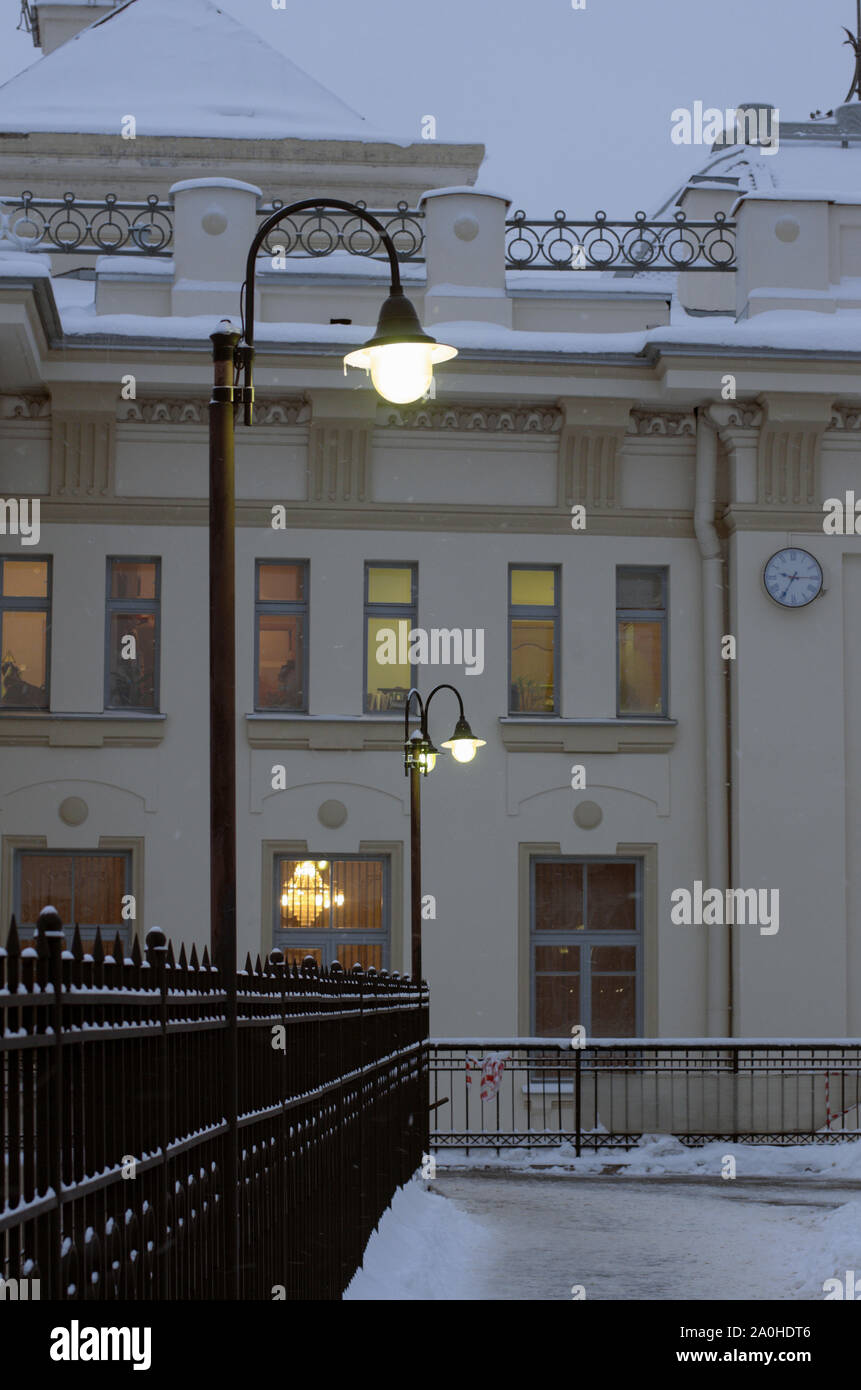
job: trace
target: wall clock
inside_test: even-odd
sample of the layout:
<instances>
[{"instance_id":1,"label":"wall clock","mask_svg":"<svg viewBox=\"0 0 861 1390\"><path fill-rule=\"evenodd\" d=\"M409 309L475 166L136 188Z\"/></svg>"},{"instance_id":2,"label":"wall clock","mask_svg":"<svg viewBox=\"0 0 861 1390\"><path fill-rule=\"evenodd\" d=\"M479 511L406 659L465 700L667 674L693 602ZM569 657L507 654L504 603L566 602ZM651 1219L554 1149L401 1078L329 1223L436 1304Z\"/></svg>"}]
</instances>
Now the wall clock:
<instances>
[{"instance_id":1,"label":"wall clock","mask_svg":"<svg viewBox=\"0 0 861 1390\"><path fill-rule=\"evenodd\" d=\"M794 547L782 549L771 556L764 567L763 580L767 593L777 603L789 609L809 605L823 590L823 572L817 559L806 550Z\"/></svg>"}]
</instances>

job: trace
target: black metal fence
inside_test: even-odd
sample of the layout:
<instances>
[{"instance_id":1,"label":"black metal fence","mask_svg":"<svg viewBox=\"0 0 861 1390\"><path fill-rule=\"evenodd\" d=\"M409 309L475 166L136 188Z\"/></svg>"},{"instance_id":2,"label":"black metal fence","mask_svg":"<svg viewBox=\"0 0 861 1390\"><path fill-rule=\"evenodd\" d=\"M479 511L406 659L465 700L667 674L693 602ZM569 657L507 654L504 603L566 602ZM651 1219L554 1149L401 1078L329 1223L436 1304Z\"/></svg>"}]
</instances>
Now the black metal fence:
<instances>
[{"instance_id":1,"label":"black metal fence","mask_svg":"<svg viewBox=\"0 0 861 1390\"><path fill-rule=\"evenodd\" d=\"M158 927L148 932L144 960L136 940L127 957L119 939L105 946L99 934L87 954L77 933L67 950L59 924L43 914L34 945L21 947L14 921L0 960L0 1275L7 1280L39 1280L42 1299L337 1299L361 1262L365 1244L395 1191L418 1167L427 1142L427 988L384 972L285 966L279 956L237 972L233 1002L207 952L175 955ZM228 1049L237 1050L239 1111L230 1115L223 1080Z\"/></svg>"},{"instance_id":2,"label":"black metal fence","mask_svg":"<svg viewBox=\"0 0 861 1390\"><path fill-rule=\"evenodd\" d=\"M531 1039L435 1040L430 1045L432 1148L495 1149L572 1146L575 1151L634 1148L645 1134L666 1133L691 1146L719 1140L762 1144L832 1143L861 1138L861 1040L824 1040L788 1042L755 1039L590 1041L588 1046L575 1046L576 1040Z\"/></svg>"}]
</instances>

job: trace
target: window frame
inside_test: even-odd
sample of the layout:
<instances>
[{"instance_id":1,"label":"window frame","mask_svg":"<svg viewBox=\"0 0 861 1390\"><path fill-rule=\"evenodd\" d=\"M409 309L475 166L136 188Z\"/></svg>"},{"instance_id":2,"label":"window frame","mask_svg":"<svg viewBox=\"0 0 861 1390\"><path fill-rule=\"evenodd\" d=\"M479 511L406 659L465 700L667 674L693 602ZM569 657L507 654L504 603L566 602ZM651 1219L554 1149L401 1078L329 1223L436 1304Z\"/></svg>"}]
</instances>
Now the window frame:
<instances>
[{"instance_id":1,"label":"window frame","mask_svg":"<svg viewBox=\"0 0 861 1390\"><path fill-rule=\"evenodd\" d=\"M614 630L615 660L616 718L651 719L658 720L670 718L669 701L669 565L615 565L615 607ZM656 713L621 711L621 660L619 634L620 622L639 622L660 622L661 632L661 711ZM658 574L661 579L662 608L653 609L628 609L619 606L619 576L622 571L635 574Z\"/></svg>"},{"instance_id":2,"label":"window frame","mask_svg":"<svg viewBox=\"0 0 861 1390\"><path fill-rule=\"evenodd\" d=\"M375 710L368 704L368 634L369 622L372 617L400 619L406 619L412 628L418 627L418 590L419 583L418 562L393 560L373 561L365 560L364 565L363 608L363 645L362 712L384 718L403 718L403 710ZM370 576L371 569L409 569L411 576L410 599L409 609L403 604L371 603L369 598ZM419 688L418 668L413 667L410 685Z\"/></svg>"},{"instance_id":3,"label":"window frame","mask_svg":"<svg viewBox=\"0 0 861 1390\"><path fill-rule=\"evenodd\" d=\"M562 667L560 646L561 636L561 564L509 562L507 573L507 712L509 717L560 718L562 705L561 672ZM553 671L554 705L553 710L536 710L528 711L512 709L512 658L513 654L512 625L514 619L553 619ZM512 602L512 573L516 570L551 572L554 577L554 603L552 607L537 605L517 605Z\"/></svg>"},{"instance_id":4,"label":"window frame","mask_svg":"<svg viewBox=\"0 0 861 1390\"><path fill-rule=\"evenodd\" d=\"M313 851L309 849L274 853L272 872L273 913L271 933L273 947L284 949L289 945L318 949L337 941L353 941L357 945L382 944L382 969L390 969L391 952L392 902L391 897L392 867L391 854L334 853L324 850ZM284 862L325 859L332 865L345 861L354 862L380 863L382 867L382 925L379 929L329 928L290 929L280 927L280 865ZM345 970L349 970L354 962L342 962ZM323 960L324 967L331 963ZM338 959L337 952L331 959Z\"/></svg>"},{"instance_id":5,"label":"window frame","mask_svg":"<svg viewBox=\"0 0 861 1390\"><path fill-rule=\"evenodd\" d=\"M105 712L123 712L156 714L161 712L161 599L162 593L161 556L107 555L106 560L106 591L103 708ZM155 617L153 647L153 703L149 705L129 705L111 704L111 664L110 659L111 623L112 615L125 613L152 613ZM113 563L142 564L155 564L155 599L119 599L111 596L112 567Z\"/></svg>"},{"instance_id":6,"label":"window frame","mask_svg":"<svg viewBox=\"0 0 861 1390\"><path fill-rule=\"evenodd\" d=\"M635 984L634 1037L643 1037L645 996L644 859L635 855L567 855L537 854L530 856L529 898L530 902L529 934L530 1008L530 1036L543 1036L538 1034L536 947L580 945L590 954L581 951L580 978L580 1022L586 1029L587 1046L592 1034L592 1014L591 985L592 979L591 946L626 946L635 948L634 980ZM604 864L633 864L635 871L635 926L629 931L584 928L582 932L553 929L539 930L536 926L536 866L542 863L591 865ZM584 919L588 919L588 875L583 873L583 895ZM629 971L598 970L598 976L631 975ZM563 974L567 972L541 971L541 975Z\"/></svg>"},{"instance_id":7,"label":"window frame","mask_svg":"<svg viewBox=\"0 0 861 1390\"><path fill-rule=\"evenodd\" d=\"M4 643L3 632L3 617L6 612L23 612L27 611L46 612L45 645L45 676L46 702L44 706L0 704L0 714L17 714L22 711L51 712L51 668L53 581L53 556L39 554L28 556L3 552L0 556L0 561L32 561L46 564L46 597L35 598L12 596L8 598L4 595L3 586L5 567L0 563L0 660L2 656Z\"/></svg>"},{"instance_id":8,"label":"window frame","mask_svg":"<svg viewBox=\"0 0 861 1390\"><path fill-rule=\"evenodd\" d=\"M25 856L48 858L121 858L125 864L124 897L133 894L133 853L132 849L44 848L21 847L13 849L13 909L20 933L35 931L37 924L22 921L21 894L22 861ZM73 873L72 886L72 907L69 922L63 922L63 931L67 944L71 943L77 925L82 942L86 944L94 941L96 930L101 930L103 942L108 946L118 931L125 946L130 948L134 939L136 928L136 919L114 923L90 925L78 924L75 919L75 877Z\"/></svg>"},{"instance_id":9,"label":"window frame","mask_svg":"<svg viewBox=\"0 0 861 1390\"><path fill-rule=\"evenodd\" d=\"M253 708L255 713L296 716L309 713L310 629L310 559L257 557L255 561L254 582L254 631ZM302 679L303 702L300 708L287 709L269 705L264 707L258 703L259 692L260 628L259 618L261 614L280 615L296 615L304 618L302 649L303 658ZM261 566L287 566L302 567L304 600L262 600L259 596Z\"/></svg>"}]
</instances>

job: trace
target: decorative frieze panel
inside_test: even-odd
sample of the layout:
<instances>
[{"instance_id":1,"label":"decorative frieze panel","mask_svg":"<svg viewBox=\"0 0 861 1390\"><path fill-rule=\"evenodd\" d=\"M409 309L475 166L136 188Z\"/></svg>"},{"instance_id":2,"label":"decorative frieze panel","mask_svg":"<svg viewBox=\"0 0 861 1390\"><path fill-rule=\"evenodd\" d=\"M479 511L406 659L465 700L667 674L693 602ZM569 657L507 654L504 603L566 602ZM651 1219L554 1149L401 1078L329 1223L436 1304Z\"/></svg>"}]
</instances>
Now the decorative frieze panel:
<instances>
[{"instance_id":1,"label":"decorative frieze panel","mask_svg":"<svg viewBox=\"0 0 861 1390\"><path fill-rule=\"evenodd\" d=\"M488 406L461 406L428 404L411 407L386 407L381 413L381 419L377 422L383 427L457 431L502 432L518 434L555 434L562 429L563 413L555 407L500 408Z\"/></svg>"},{"instance_id":2,"label":"decorative frieze panel","mask_svg":"<svg viewBox=\"0 0 861 1390\"><path fill-rule=\"evenodd\" d=\"M171 424L191 424L207 426L208 422L209 397L179 399L143 397L132 401L122 401L117 416L120 423ZM266 399L257 397L254 406L254 426L294 426L305 422L309 417L310 410L307 402L301 398Z\"/></svg>"},{"instance_id":3,"label":"decorative frieze panel","mask_svg":"<svg viewBox=\"0 0 861 1390\"><path fill-rule=\"evenodd\" d=\"M685 437L694 437L696 433L696 424L694 415L690 412L658 412L635 409L631 411L627 427L627 434L642 436Z\"/></svg>"},{"instance_id":4,"label":"decorative frieze panel","mask_svg":"<svg viewBox=\"0 0 861 1390\"><path fill-rule=\"evenodd\" d=\"M50 401L49 397L0 395L0 419L4 420L21 419L35 420L48 418L50 414Z\"/></svg>"},{"instance_id":5,"label":"decorative frieze panel","mask_svg":"<svg viewBox=\"0 0 861 1390\"><path fill-rule=\"evenodd\" d=\"M326 419L311 425L309 441L310 500L323 503L366 503L371 457L372 422L354 419L342 421Z\"/></svg>"},{"instance_id":6,"label":"decorative frieze panel","mask_svg":"<svg viewBox=\"0 0 861 1390\"><path fill-rule=\"evenodd\" d=\"M838 405L833 408L829 425L829 431L854 432L861 432L861 409L853 405Z\"/></svg>"}]
</instances>

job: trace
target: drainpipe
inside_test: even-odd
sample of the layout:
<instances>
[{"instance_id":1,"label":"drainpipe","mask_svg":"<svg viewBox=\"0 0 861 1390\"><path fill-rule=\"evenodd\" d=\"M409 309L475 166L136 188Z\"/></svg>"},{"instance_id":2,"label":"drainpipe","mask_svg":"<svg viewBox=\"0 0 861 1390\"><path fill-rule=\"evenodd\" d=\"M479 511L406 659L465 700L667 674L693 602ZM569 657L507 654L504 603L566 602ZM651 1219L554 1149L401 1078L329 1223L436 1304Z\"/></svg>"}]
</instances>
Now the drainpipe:
<instances>
[{"instance_id":1,"label":"drainpipe","mask_svg":"<svg viewBox=\"0 0 861 1390\"><path fill-rule=\"evenodd\" d=\"M722 894L729 885L729 832L726 778L727 758L726 679L721 650L721 639L724 632L724 577L721 545L714 523L716 499L717 433L706 408L697 409L696 460L695 532L701 555L703 628L703 683L705 699L705 741L707 868L706 888L717 888ZM730 975L731 939L726 925L707 926L707 1034L713 1037L731 1036Z\"/></svg>"}]
</instances>

